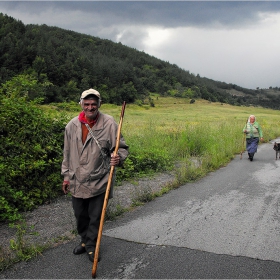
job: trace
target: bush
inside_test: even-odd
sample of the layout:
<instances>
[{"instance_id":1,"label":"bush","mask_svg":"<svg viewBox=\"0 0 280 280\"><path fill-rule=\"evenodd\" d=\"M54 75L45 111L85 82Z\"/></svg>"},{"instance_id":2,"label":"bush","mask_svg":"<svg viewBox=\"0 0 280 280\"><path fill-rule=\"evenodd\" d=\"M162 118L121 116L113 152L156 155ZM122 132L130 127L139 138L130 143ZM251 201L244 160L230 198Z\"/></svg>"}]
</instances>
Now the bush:
<instances>
[{"instance_id":1,"label":"bush","mask_svg":"<svg viewBox=\"0 0 280 280\"><path fill-rule=\"evenodd\" d=\"M24 97L8 98L3 97L0 102L1 109L0 114L0 217L0 221L9 220L16 220L19 216L19 212L31 210L37 206L55 197L61 193L61 182L60 169L62 157L62 151L63 135L65 124L65 120L51 118L39 108L35 102L27 102Z\"/></svg>"}]
</instances>

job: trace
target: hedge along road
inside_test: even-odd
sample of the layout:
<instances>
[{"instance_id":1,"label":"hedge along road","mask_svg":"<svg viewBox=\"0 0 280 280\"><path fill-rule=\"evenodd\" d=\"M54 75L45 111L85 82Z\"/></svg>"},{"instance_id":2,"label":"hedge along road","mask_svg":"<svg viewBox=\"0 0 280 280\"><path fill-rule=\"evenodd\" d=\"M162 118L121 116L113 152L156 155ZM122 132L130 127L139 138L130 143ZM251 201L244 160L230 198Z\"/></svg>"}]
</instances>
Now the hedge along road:
<instances>
[{"instance_id":1,"label":"hedge along road","mask_svg":"<svg viewBox=\"0 0 280 280\"><path fill-rule=\"evenodd\" d=\"M102 259L97 268L97 278L156 279L177 279L181 278L218 279L233 278L238 279L270 279L280 279L280 242L279 233L280 229L279 214L280 192L280 160L275 160L275 153L273 149L273 141L260 145L252 163L247 158L247 154L243 153L243 159L238 155L225 167L209 174L203 179L193 183L188 183L145 205L127 213L115 221L105 223L100 250ZM18 264L13 268L3 273L0 278L13 278L52 279L67 278L78 279L91 278L91 265L86 255L74 256L71 251L78 241L78 239L49 250L36 259L26 263Z\"/></svg>"}]
</instances>

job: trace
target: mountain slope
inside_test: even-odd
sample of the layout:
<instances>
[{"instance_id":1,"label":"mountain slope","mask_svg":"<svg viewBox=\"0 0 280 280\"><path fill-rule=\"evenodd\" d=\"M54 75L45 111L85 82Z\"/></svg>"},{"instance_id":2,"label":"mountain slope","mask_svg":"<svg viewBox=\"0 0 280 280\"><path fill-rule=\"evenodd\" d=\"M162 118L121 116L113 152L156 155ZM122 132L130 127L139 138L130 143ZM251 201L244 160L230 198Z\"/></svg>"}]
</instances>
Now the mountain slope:
<instances>
[{"instance_id":1,"label":"mountain slope","mask_svg":"<svg viewBox=\"0 0 280 280\"><path fill-rule=\"evenodd\" d=\"M112 41L59 28L45 25L24 25L22 22L0 13L0 83L4 83L15 76L25 74L33 75L38 83L49 83L48 89L44 95L44 103L71 101L77 101L82 90L92 87L102 92L103 102L121 104L124 99L129 103L136 102L140 103L149 99L150 93L157 93L163 96L173 96L192 99L201 98L214 102L219 102L237 105L257 105L280 109L279 100L280 92L278 88L274 89L274 96L264 90L250 90L234 85L196 76L174 64L156 58L145 53ZM38 97L34 92L32 98Z\"/></svg>"}]
</instances>

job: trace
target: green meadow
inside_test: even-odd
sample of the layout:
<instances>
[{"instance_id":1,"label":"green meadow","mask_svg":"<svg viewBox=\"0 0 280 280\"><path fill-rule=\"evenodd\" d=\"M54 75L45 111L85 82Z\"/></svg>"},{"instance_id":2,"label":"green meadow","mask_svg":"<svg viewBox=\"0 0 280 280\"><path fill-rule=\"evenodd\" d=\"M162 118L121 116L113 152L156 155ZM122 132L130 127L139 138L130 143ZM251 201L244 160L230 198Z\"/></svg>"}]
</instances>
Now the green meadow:
<instances>
[{"instance_id":1,"label":"green meadow","mask_svg":"<svg viewBox=\"0 0 280 280\"><path fill-rule=\"evenodd\" d=\"M191 105L189 99L153 96L153 102L155 106L127 104L122 127L122 133L130 148L130 155L125 164L124 169L118 170L118 181L135 177L144 176L152 173L173 170L176 174L178 184L197 179L218 168L225 165L238 154L245 150L245 141L242 130L250 114L255 115L262 128L264 136L264 142L277 138L280 134L280 115L278 110L264 109L266 108L233 106L227 104L213 103L203 100L198 100ZM100 109L103 113L111 114L119 123L121 106L103 104ZM78 114L81 108L77 105L63 110L63 114L67 113L69 118Z\"/></svg>"}]
</instances>

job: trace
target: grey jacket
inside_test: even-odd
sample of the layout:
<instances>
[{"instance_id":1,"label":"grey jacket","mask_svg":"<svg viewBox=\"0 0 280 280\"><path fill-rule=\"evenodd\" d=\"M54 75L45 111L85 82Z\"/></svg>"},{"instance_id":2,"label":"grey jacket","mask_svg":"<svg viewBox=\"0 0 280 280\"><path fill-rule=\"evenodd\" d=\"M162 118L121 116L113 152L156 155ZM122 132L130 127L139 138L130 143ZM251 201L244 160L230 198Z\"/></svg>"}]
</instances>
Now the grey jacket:
<instances>
[{"instance_id":1,"label":"grey jacket","mask_svg":"<svg viewBox=\"0 0 280 280\"><path fill-rule=\"evenodd\" d=\"M95 140L91 136L89 132L88 134L84 146L82 142L82 132L81 123L78 119L78 117L73 118L65 127L64 142L63 159L61 173L64 177L64 181L70 181L70 191L73 196L79 198L89 198L100 194L106 191L107 184L110 170L110 160L111 154L114 150L116 142L118 127L112 116L100 113L97 123L92 128L93 134L98 141L105 155L105 159L102 154ZM128 148L122 136L121 138L118 153L120 156L120 165L122 164L128 155ZM114 180L113 178L111 187L110 198L112 197L113 185Z\"/></svg>"}]
</instances>

